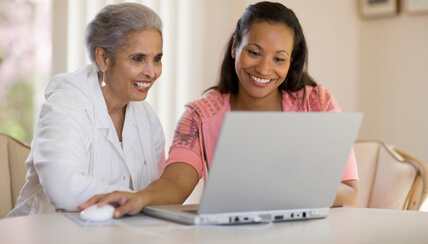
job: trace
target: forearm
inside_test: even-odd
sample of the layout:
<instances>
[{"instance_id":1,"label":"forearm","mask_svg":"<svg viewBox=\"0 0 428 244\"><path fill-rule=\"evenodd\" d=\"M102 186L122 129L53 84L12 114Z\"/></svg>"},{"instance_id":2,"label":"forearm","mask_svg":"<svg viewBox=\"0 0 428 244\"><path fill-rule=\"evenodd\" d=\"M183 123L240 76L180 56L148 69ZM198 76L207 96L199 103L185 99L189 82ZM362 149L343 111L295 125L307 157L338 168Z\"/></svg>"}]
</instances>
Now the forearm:
<instances>
[{"instance_id":1,"label":"forearm","mask_svg":"<svg viewBox=\"0 0 428 244\"><path fill-rule=\"evenodd\" d=\"M144 206L149 205L163 205L178 204L182 204L186 199L188 195L180 190L174 183L167 179L161 178L151 183L147 188L142 190L137 193L144 201Z\"/></svg>"},{"instance_id":2,"label":"forearm","mask_svg":"<svg viewBox=\"0 0 428 244\"><path fill-rule=\"evenodd\" d=\"M146 188L138 192L144 202L144 206L147 205L154 205L177 204L182 204L192 192L198 181L198 175L194 168L187 164L183 163L175 163L168 166L165 170L160 179L153 182Z\"/></svg>"},{"instance_id":3,"label":"forearm","mask_svg":"<svg viewBox=\"0 0 428 244\"><path fill-rule=\"evenodd\" d=\"M341 183L334 202L333 207L357 207L358 205L358 181L352 180L354 181L346 181Z\"/></svg>"}]
</instances>

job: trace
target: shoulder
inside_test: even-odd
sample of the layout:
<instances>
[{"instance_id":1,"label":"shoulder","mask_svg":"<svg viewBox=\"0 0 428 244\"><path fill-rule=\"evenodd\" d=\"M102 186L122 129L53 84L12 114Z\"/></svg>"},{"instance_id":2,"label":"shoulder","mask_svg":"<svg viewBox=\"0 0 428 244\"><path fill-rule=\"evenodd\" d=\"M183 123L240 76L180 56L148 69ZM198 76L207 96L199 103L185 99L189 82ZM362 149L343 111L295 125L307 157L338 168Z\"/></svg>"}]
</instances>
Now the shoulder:
<instances>
[{"instance_id":1,"label":"shoulder","mask_svg":"<svg viewBox=\"0 0 428 244\"><path fill-rule=\"evenodd\" d=\"M53 76L52 80L56 80L56 79L72 81L73 80L80 79L83 77L87 77L88 75L89 74L96 70L94 65L91 64L80 67L79 69L78 69L72 72L64 73L60 73Z\"/></svg>"},{"instance_id":2,"label":"shoulder","mask_svg":"<svg viewBox=\"0 0 428 244\"><path fill-rule=\"evenodd\" d=\"M307 92L308 96L306 97L311 101L319 100L320 102L329 101L332 97L331 93L322 85L319 85L315 87L310 86L306 86L305 88Z\"/></svg>"},{"instance_id":3,"label":"shoulder","mask_svg":"<svg viewBox=\"0 0 428 244\"><path fill-rule=\"evenodd\" d=\"M307 85L302 89L298 91L290 93L297 98L302 98L305 93L305 97L314 97L320 95L325 96L323 95L331 96L330 92L322 85L318 85L314 87L312 86ZM283 91L283 93L286 93L286 91Z\"/></svg>"},{"instance_id":4,"label":"shoulder","mask_svg":"<svg viewBox=\"0 0 428 244\"><path fill-rule=\"evenodd\" d=\"M302 89L296 92L291 93L288 97L286 93L287 92L283 91L284 99L289 99L293 98L297 102L298 106L307 111L319 111L323 112L330 111L334 111L338 110L338 106L335 100L333 95L322 85L318 85L314 87L312 86L306 86Z\"/></svg>"},{"instance_id":5,"label":"shoulder","mask_svg":"<svg viewBox=\"0 0 428 244\"><path fill-rule=\"evenodd\" d=\"M83 91L88 88L88 80L92 78L92 79L97 77L95 67L92 65L86 65L75 71L74 72L57 74L51 79L46 89L45 94L48 94L57 90L74 88L75 89L79 89Z\"/></svg>"},{"instance_id":6,"label":"shoulder","mask_svg":"<svg viewBox=\"0 0 428 244\"><path fill-rule=\"evenodd\" d=\"M192 110L196 113L202 118L208 118L213 116L220 112L225 105L225 104L229 102L229 94L223 94L216 90L211 90L206 93L200 98L194 100L186 104L186 107Z\"/></svg>"},{"instance_id":7,"label":"shoulder","mask_svg":"<svg viewBox=\"0 0 428 244\"><path fill-rule=\"evenodd\" d=\"M91 97L93 97L93 88L89 85L91 85L91 79L96 79L97 75L95 69L92 65L87 65L73 72L69 73L64 73L56 75L51 79L48 85L45 90L45 97L47 101L60 100L66 101L71 99L76 103L86 107L90 104Z\"/></svg>"}]
</instances>

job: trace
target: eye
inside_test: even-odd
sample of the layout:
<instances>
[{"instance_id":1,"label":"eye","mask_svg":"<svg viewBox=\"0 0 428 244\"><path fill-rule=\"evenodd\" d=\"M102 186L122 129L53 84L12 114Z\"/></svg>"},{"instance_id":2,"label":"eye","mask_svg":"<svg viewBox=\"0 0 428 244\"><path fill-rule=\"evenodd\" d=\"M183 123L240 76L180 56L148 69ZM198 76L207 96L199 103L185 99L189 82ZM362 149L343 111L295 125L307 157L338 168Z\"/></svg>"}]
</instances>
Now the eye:
<instances>
[{"instance_id":1,"label":"eye","mask_svg":"<svg viewBox=\"0 0 428 244\"><path fill-rule=\"evenodd\" d=\"M256 52L257 51L247 50L250 55L253 56L260 56L260 53Z\"/></svg>"},{"instance_id":2,"label":"eye","mask_svg":"<svg viewBox=\"0 0 428 244\"><path fill-rule=\"evenodd\" d=\"M137 55L133 57L132 60L136 62L142 62L144 58L142 55Z\"/></svg>"},{"instance_id":3,"label":"eye","mask_svg":"<svg viewBox=\"0 0 428 244\"><path fill-rule=\"evenodd\" d=\"M162 55L158 55L152 60L156 63L160 63L162 59Z\"/></svg>"},{"instance_id":4,"label":"eye","mask_svg":"<svg viewBox=\"0 0 428 244\"><path fill-rule=\"evenodd\" d=\"M276 57L273 59L277 62L285 62L286 60L287 59Z\"/></svg>"}]
</instances>

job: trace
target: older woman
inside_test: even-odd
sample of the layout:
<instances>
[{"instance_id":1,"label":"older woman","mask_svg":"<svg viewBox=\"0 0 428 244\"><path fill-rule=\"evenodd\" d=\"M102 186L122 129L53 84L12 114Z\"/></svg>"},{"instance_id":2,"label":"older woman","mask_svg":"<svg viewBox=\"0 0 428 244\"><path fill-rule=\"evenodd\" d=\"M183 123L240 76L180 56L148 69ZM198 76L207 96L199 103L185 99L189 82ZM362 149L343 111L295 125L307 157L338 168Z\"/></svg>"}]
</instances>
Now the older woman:
<instances>
[{"instance_id":1,"label":"older woman","mask_svg":"<svg viewBox=\"0 0 428 244\"><path fill-rule=\"evenodd\" d=\"M105 6L88 25L86 31L86 44L92 63L72 73L58 75L52 78L45 92L46 101L43 105L36 126L31 152L26 162L27 172L26 183L22 189L15 208L9 213L8 217L52 212L60 210L71 211L77 210L77 205L85 201L95 194L103 194L115 191L125 191L130 192L140 190L159 177L159 168L164 162L164 134L159 120L148 103L144 101L150 88L161 74L162 68L162 22L158 15L150 9L139 4L125 3Z\"/></svg>"}]
</instances>

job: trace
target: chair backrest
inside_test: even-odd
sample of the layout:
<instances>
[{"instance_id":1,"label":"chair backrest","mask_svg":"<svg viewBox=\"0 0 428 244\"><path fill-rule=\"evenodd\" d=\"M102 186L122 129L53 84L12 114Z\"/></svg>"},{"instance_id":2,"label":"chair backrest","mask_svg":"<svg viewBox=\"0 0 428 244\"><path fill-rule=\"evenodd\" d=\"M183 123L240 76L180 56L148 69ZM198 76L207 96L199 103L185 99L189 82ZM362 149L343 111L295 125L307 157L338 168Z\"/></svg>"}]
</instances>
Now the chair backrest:
<instances>
[{"instance_id":1,"label":"chair backrest","mask_svg":"<svg viewBox=\"0 0 428 244\"><path fill-rule=\"evenodd\" d=\"M3 218L14 208L21 189L25 182L26 171L25 162L30 152L30 147L25 145L10 137L4 134L0 133L0 218Z\"/></svg>"},{"instance_id":2,"label":"chair backrest","mask_svg":"<svg viewBox=\"0 0 428 244\"><path fill-rule=\"evenodd\" d=\"M359 207L392 209L415 210L419 210L428 193L428 184L426 179L427 167L422 161L410 155L396 149L381 141L357 141L354 145L354 149L356 157L360 181L359 182Z\"/></svg>"}]
</instances>

